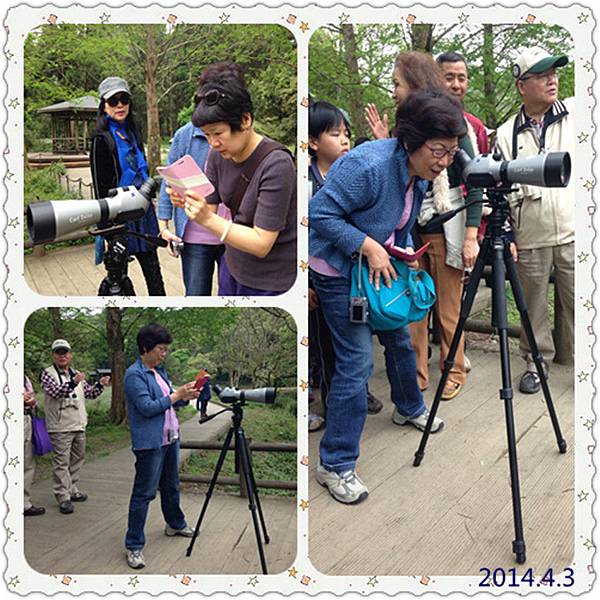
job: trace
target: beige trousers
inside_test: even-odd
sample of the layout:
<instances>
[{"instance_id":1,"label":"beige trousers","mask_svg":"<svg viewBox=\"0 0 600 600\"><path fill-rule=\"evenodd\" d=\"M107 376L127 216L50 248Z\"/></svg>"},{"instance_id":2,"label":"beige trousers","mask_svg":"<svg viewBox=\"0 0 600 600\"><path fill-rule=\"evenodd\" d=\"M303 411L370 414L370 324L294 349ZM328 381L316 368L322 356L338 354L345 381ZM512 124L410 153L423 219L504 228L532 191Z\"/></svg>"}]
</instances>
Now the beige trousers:
<instances>
[{"instance_id":1,"label":"beige trousers","mask_svg":"<svg viewBox=\"0 0 600 600\"><path fill-rule=\"evenodd\" d=\"M420 260L420 267L428 272L434 280L437 298L434 306L434 310L440 326L440 356L439 369L443 370L445 360L458 322L463 285L463 271L451 267L445 264L446 252L445 242L443 234L425 234L421 236L423 243L430 242L430 247ZM410 329L412 342L416 355L418 380L419 386L423 389L429 385L428 350L428 321L427 317L420 322L411 324ZM458 346L454 365L450 371L448 381L464 384L466 376L464 361L464 336L462 336Z\"/></svg>"},{"instance_id":2,"label":"beige trousers","mask_svg":"<svg viewBox=\"0 0 600 600\"><path fill-rule=\"evenodd\" d=\"M557 246L518 251L518 261L516 265L521 285L523 289L529 317L538 347L546 362L553 361L563 364L573 364L574 340L574 243ZM548 299L549 279L552 269L554 269L554 322L555 338L553 341L548 311ZM527 369L535 371L528 342L523 329L521 334L520 343L521 354L527 363Z\"/></svg>"},{"instance_id":3,"label":"beige trousers","mask_svg":"<svg viewBox=\"0 0 600 600\"><path fill-rule=\"evenodd\" d=\"M79 480L81 468L84 462L85 452L85 431L75 431L73 432L54 432L49 434L54 450L52 462L53 472L53 492L58 503L69 500L71 496L78 492L77 484Z\"/></svg>"}]
</instances>

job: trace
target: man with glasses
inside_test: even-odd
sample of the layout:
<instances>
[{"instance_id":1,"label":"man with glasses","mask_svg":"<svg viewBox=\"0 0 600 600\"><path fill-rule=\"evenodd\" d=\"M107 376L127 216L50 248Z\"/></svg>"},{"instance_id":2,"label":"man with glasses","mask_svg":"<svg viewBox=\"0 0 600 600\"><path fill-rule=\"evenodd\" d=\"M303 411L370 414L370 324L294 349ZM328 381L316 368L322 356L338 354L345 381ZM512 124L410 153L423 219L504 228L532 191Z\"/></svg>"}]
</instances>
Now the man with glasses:
<instances>
[{"instance_id":1,"label":"man with glasses","mask_svg":"<svg viewBox=\"0 0 600 600\"><path fill-rule=\"evenodd\" d=\"M87 423L87 413L84 399L93 399L99 396L110 382L110 376L101 377L93 386L85 380L85 374L74 370L71 366L73 356L70 344L65 339L55 339L51 345L53 364L42 371L40 375L40 381L44 394L44 403L47 429L54 449L52 462L53 472L53 491L62 514L69 514L74 512L73 502L82 502L87 500L87 495L79 490L77 486L85 455L85 431Z\"/></svg>"},{"instance_id":2,"label":"man with glasses","mask_svg":"<svg viewBox=\"0 0 600 600\"><path fill-rule=\"evenodd\" d=\"M572 364L574 341L574 264L575 202L574 187L572 183L565 188L545 188L528 185L514 185L519 190L510 196L513 229L518 253L517 267L536 341L544 359L544 368L547 373L549 360L564 364ZM567 64L568 56L552 56L542 48L530 48L520 54L511 70L522 101L521 109L498 129L497 146L505 161L546 152L567 151L574 157L574 97L564 101L558 100L559 84L557 69ZM526 362L526 370L520 381L519 390L523 393L534 393L540 390L540 383L526 337L522 330L520 342L521 353ZM554 340L548 317L548 282L554 272Z\"/></svg>"}]
</instances>

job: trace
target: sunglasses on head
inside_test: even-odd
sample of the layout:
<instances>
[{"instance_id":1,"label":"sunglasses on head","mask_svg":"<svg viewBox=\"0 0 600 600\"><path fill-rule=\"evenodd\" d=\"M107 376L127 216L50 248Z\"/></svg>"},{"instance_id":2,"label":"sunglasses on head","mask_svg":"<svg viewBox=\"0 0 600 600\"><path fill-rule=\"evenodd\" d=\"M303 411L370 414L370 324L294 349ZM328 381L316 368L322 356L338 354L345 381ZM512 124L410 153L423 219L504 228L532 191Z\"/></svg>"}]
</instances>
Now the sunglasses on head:
<instances>
[{"instance_id":1,"label":"sunglasses on head","mask_svg":"<svg viewBox=\"0 0 600 600\"><path fill-rule=\"evenodd\" d=\"M206 92L205 94L196 96L196 98L198 103L202 101L207 105L210 106L217 104L221 98L228 98L228 95L216 89L213 89Z\"/></svg>"},{"instance_id":2,"label":"sunglasses on head","mask_svg":"<svg viewBox=\"0 0 600 600\"><path fill-rule=\"evenodd\" d=\"M120 103L125 106L130 103L130 99L129 95L125 94L117 94L112 96L106 100L107 104L112 107L116 107Z\"/></svg>"}]
</instances>

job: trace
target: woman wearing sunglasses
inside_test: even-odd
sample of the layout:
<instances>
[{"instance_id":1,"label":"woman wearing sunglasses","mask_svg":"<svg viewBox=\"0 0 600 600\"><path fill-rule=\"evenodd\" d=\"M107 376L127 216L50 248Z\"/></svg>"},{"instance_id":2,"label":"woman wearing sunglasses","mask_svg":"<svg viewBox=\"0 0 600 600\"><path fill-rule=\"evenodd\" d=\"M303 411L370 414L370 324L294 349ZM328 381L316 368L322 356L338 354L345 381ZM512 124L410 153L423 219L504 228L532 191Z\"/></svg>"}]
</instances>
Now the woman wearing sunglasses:
<instances>
[{"instance_id":1,"label":"woman wearing sunglasses","mask_svg":"<svg viewBox=\"0 0 600 600\"><path fill-rule=\"evenodd\" d=\"M296 274L296 174L292 158L284 147L257 133L253 127L253 104L249 93L239 77L223 76L211 80L200 88L192 120L195 127L201 127L211 147L206 169L207 176L216 189L207 199L189 191L183 199L167 187L173 205L184 209L189 218L217 236L226 245L225 253L219 265L219 295L276 295L287 291L293 284ZM217 215L217 206L222 202L231 210L231 219ZM267 154L265 148L272 148Z\"/></svg>"},{"instance_id":2,"label":"woman wearing sunglasses","mask_svg":"<svg viewBox=\"0 0 600 600\"><path fill-rule=\"evenodd\" d=\"M130 186L140 187L148 176L148 170L139 130L133 116L133 108L129 86L124 79L117 77L108 77L102 81L99 87L100 102L96 124L97 128L92 138L90 158L90 164L95 195L98 199L106 197L111 188ZM156 247L136 237L126 236L128 252L138 260L144 276L149 295L156 296L165 295L165 291ZM159 230L154 208L150 205L144 216L139 220L127 223L127 230L158 236ZM102 261L103 242L102 238L96 237L96 265Z\"/></svg>"}]
</instances>

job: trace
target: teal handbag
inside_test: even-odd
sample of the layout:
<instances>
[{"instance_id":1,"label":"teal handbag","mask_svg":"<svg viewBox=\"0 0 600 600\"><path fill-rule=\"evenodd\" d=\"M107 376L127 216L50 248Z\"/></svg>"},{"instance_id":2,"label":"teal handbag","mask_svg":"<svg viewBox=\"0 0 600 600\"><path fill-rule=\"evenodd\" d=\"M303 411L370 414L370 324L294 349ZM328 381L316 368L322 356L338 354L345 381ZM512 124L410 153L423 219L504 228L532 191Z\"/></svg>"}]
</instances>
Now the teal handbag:
<instances>
[{"instance_id":1,"label":"teal handbag","mask_svg":"<svg viewBox=\"0 0 600 600\"><path fill-rule=\"evenodd\" d=\"M382 281L378 292L369 280L369 268L365 260L363 264L361 252L358 262L353 265L350 297L366 297L368 301L368 323L374 331L385 331L394 330L422 320L436 300L435 287L431 277L426 271L410 269L404 261L391 257L390 260L397 274L397 281L391 280L392 287L388 288Z\"/></svg>"}]
</instances>

